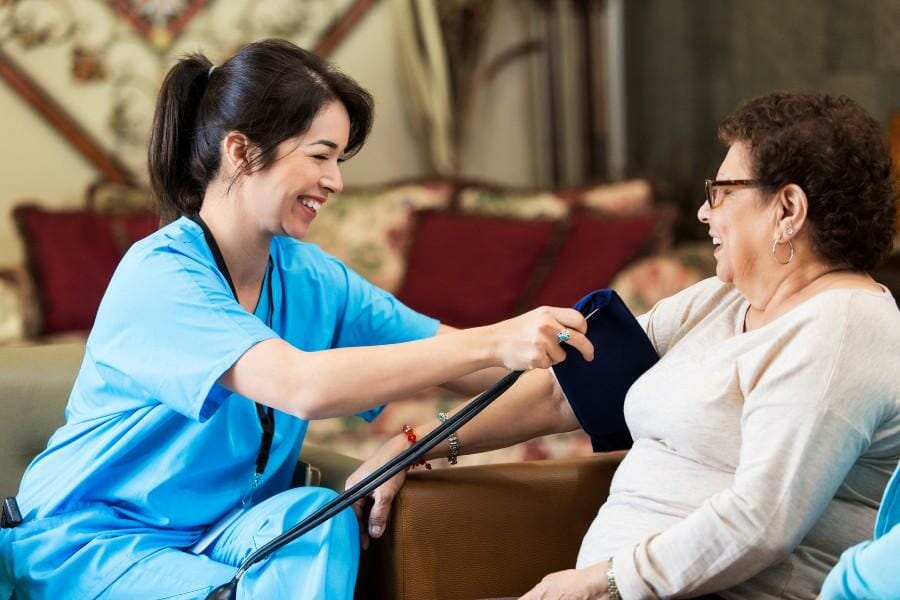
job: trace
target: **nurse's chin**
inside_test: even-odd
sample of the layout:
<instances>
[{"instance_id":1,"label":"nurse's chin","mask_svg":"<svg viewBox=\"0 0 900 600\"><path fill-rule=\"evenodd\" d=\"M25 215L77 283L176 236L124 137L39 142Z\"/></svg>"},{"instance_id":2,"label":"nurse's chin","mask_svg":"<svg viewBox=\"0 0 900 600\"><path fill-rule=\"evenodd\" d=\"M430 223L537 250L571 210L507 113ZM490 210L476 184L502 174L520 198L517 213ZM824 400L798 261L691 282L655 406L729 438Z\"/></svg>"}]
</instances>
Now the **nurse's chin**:
<instances>
[{"instance_id":1,"label":"nurse's chin","mask_svg":"<svg viewBox=\"0 0 900 600\"><path fill-rule=\"evenodd\" d=\"M301 241L309 231L310 224L304 221L301 221L296 218L282 224L283 235Z\"/></svg>"}]
</instances>

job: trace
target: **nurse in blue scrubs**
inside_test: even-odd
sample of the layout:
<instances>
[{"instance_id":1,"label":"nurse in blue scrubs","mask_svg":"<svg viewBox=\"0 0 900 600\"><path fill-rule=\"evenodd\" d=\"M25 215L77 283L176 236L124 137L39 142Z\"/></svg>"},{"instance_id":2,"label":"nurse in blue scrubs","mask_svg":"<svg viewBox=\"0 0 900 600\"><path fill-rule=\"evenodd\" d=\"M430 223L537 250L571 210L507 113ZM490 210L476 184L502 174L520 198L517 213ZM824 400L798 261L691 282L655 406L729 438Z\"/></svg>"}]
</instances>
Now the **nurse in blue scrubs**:
<instances>
[{"instance_id":1,"label":"nurse in blue scrubs","mask_svg":"<svg viewBox=\"0 0 900 600\"><path fill-rule=\"evenodd\" d=\"M0 598L200 598L232 577L242 558L330 500L334 493L320 488L290 488L292 474L309 420L358 413L371 420L385 403L439 383L474 395L509 369L545 368L565 358L556 333L569 328L571 344L590 357L583 316L571 309L541 309L493 326L455 331L406 307L316 247L299 241L342 184L339 163L359 151L371 127L372 101L367 92L315 56L287 42L268 40L247 45L216 68L202 54L185 57L169 71L159 95L149 153L150 178L167 225L132 247L121 262L102 301L66 411L66 422L27 470L17 496L25 523L0 533ZM358 524L349 510L257 565L240 582L241 598L352 598L359 553Z\"/></svg>"}]
</instances>

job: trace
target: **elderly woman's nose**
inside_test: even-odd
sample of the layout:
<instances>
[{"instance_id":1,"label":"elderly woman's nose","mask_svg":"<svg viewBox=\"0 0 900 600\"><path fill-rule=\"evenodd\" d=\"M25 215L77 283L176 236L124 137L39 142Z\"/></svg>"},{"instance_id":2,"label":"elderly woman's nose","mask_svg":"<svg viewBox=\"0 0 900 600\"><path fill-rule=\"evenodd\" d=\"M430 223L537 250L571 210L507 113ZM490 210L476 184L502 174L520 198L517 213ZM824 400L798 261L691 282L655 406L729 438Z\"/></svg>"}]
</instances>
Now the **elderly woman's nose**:
<instances>
[{"instance_id":1,"label":"elderly woman's nose","mask_svg":"<svg viewBox=\"0 0 900 600\"><path fill-rule=\"evenodd\" d=\"M704 223L708 223L709 206L707 201L704 200L700 206L697 212L697 217L700 222Z\"/></svg>"}]
</instances>

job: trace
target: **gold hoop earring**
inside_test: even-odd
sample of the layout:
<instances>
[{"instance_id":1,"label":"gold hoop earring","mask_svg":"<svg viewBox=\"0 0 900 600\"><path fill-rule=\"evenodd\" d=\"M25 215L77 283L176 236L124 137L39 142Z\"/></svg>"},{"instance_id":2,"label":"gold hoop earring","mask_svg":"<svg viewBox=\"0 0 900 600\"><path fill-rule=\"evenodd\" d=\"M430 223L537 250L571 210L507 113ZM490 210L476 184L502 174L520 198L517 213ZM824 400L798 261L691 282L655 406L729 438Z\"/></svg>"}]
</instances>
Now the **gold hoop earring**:
<instances>
[{"instance_id":1,"label":"gold hoop earring","mask_svg":"<svg viewBox=\"0 0 900 600\"><path fill-rule=\"evenodd\" d=\"M791 241L782 242L788 244L790 253L787 261L781 261L778 257L776 253L776 249L778 244L779 244L778 240L774 240L771 252L773 256L778 263L782 265L786 265L790 263L794 257L794 248Z\"/></svg>"}]
</instances>

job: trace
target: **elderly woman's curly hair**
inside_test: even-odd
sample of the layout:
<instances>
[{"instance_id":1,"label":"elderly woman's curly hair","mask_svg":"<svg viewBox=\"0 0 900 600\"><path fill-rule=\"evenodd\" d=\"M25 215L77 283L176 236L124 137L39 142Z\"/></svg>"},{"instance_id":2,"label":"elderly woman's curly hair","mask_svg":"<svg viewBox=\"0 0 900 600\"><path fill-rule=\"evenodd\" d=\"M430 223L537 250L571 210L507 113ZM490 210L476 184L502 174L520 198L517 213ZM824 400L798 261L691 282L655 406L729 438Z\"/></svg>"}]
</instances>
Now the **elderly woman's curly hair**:
<instances>
[{"instance_id":1,"label":"elderly woman's curly hair","mask_svg":"<svg viewBox=\"0 0 900 600\"><path fill-rule=\"evenodd\" d=\"M719 138L728 145L737 142L749 143L753 177L759 181L764 192L773 193L786 184L798 184L808 197L808 219L814 251L828 263L864 271L873 269L890 253L893 243L897 198L891 174L891 161L884 133L878 123L851 99L810 91L779 91L749 100L724 120L719 129Z\"/></svg>"}]
</instances>

